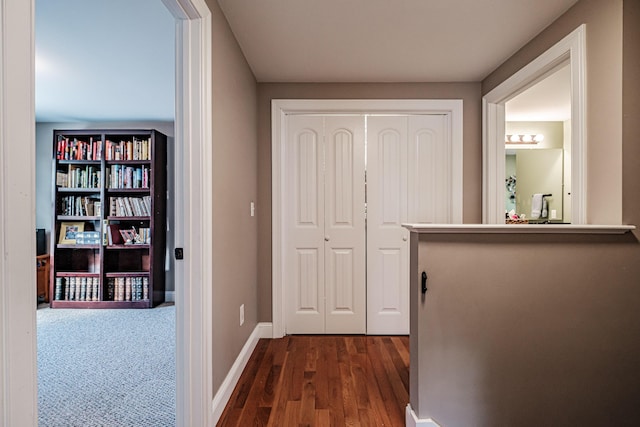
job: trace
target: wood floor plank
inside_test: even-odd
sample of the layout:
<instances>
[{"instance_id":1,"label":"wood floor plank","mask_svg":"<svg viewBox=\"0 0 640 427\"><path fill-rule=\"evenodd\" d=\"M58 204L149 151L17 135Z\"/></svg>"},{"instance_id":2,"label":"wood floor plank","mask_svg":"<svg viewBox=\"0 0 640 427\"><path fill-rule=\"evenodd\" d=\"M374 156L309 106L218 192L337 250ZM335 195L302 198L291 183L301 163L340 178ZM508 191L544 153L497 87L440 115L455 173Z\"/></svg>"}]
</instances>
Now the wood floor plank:
<instances>
[{"instance_id":1,"label":"wood floor plank","mask_svg":"<svg viewBox=\"0 0 640 427\"><path fill-rule=\"evenodd\" d=\"M315 426L318 427L329 427L331 426L331 422L330 413L328 409L318 409L320 410L316 410L315 422Z\"/></svg>"},{"instance_id":2,"label":"wood floor plank","mask_svg":"<svg viewBox=\"0 0 640 427\"><path fill-rule=\"evenodd\" d=\"M323 410L329 408L329 395L328 372L328 367L331 362L329 359L330 355L328 351L328 347L330 338L324 337L319 337L318 342L318 346L319 350L318 354L318 358L316 362L316 374L315 381L316 393L315 397L316 399L315 404L316 410Z\"/></svg>"},{"instance_id":3,"label":"wood floor plank","mask_svg":"<svg viewBox=\"0 0 640 427\"><path fill-rule=\"evenodd\" d=\"M217 425L222 427L247 426L299 427L304 426L331 427L354 426L404 426L404 409L408 403L409 351L408 337L348 336L288 336L281 339L259 341Z\"/></svg>"}]
</instances>

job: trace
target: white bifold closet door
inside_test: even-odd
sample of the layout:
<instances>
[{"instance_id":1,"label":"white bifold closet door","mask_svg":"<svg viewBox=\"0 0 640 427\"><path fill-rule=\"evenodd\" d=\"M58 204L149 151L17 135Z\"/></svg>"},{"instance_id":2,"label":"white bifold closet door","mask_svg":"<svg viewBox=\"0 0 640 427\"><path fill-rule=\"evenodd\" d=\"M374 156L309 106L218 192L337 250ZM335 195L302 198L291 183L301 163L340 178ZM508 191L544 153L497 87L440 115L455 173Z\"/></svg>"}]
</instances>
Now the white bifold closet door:
<instances>
[{"instance_id":1,"label":"white bifold closet door","mask_svg":"<svg viewBox=\"0 0 640 427\"><path fill-rule=\"evenodd\" d=\"M365 233L364 116L321 116L293 115L288 118L288 136L286 146L286 177L285 190L286 204L284 262L286 333L366 333Z\"/></svg>"},{"instance_id":2,"label":"white bifold closet door","mask_svg":"<svg viewBox=\"0 0 640 427\"><path fill-rule=\"evenodd\" d=\"M447 116L443 115L417 115L413 116L368 116L367 128L367 334L409 334L409 232L400 225L406 223L445 223L450 220L445 183L450 161L444 142Z\"/></svg>"},{"instance_id":3,"label":"white bifold closet door","mask_svg":"<svg viewBox=\"0 0 640 427\"><path fill-rule=\"evenodd\" d=\"M408 233L401 223L448 223L450 217L446 179L452 161L445 143L448 116L437 115L366 116L366 214L365 209L365 116L305 115L290 115L287 121L287 140L285 150L285 222L283 239L285 328L286 333L409 334L409 251Z\"/></svg>"}]
</instances>

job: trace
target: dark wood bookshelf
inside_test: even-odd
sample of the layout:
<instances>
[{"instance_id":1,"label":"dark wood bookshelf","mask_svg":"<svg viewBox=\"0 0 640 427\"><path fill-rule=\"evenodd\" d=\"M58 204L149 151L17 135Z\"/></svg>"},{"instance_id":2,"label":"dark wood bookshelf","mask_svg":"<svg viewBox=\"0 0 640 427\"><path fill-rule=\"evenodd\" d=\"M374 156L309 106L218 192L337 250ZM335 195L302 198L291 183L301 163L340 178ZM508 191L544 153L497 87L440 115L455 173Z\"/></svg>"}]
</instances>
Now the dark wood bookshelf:
<instances>
[{"instance_id":1,"label":"dark wood bookshelf","mask_svg":"<svg viewBox=\"0 0 640 427\"><path fill-rule=\"evenodd\" d=\"M50 307L55 308L150 308L164 302L165 284L166 220L166 163L167 137L156 130L108 130L54 130L53 135L53 215L51 247ZM139 207L132 212L139 214L149 210L152 214L131 216L113 215L110 198L123 198ZM126 244L109 244L108 232L117 234L114 242L122 242L119 230L131 230L136 229L135 241L144 236L151 240L140 239L146 243ZM81 236L88 244L76 244L73 233L77 231L88 232ZM140 204L145 199L146 209L140 209ZM122 290L120 297L113 296ZM61 232L65 232L64 239L60 237Z\"/></svg>"}]
</instances>

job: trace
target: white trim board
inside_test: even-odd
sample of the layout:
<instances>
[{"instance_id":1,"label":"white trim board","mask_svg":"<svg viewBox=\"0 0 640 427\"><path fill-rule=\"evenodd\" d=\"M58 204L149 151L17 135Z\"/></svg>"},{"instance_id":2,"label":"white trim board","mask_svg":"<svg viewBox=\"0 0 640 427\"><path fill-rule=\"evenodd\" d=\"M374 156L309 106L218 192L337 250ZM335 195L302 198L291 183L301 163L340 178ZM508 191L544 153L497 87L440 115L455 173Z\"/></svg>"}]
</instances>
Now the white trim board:
<instances>
[{"instance_id":1,"label":"white trim board","mask_svg":"<svg viewBox=\"0 0 640 427\"><path fill-rule=\"evenodd\" d=\"M212 223L212 171L210 165L211 154L212 74L211 66L212 48L211 44L212 22L211 13L204 0L162 0L176 19L176 109L175 132L175 246L184 248L184 260L175 262L176 342L176 425L180 427L213 425L212 420L213 385L212 356L213 315L212 310L212 243L199 230L208 229Z\"/></svg>"},{"instance_id":2,"label":"white trim board","mask_svg":"<svg viewBox=\"0 0 640 427\"><path fill-rule=\"evenodd\" d=\"M484 96L482 101L483 107L483 223L488 224L504 223L504 213L505 209L504 196L505 156L504 138L505 134L505 103L544 78L568 61L570 65L571 83L571 184L572 224L587 224L586 210L587 188L586 184L587 150L586 119L586 26L583 24L556 44Z\"/></svg>"},{"instance_id":3,"label":"white trim board","mask_svg":"<svg viewBox=\"0 0 640 427\"><path fill-rule=\"evenodd\" d=\"M441 426L430 418L426 419L421 419L417 417L410 404L407 404L406 411L405 423L406 427L439 427Z\"/></svg>"},{"instance_id":4,"label":"white trim board","mask_svg":"<svg viewBox=\"0 0 640 427\"><path fill-rule=\"evenodd\" d=\"M463 169L463 101L459 99L438 100L299 100L273 99L271 117L272 127L272 272L272 306L273 338L283 337L285 326L284 317L283 260L282 247L283 217L283 204L284 175L281 168L284 163L284 152L283 145L286 138L286 116L292 114L434 114L440 113L451 115L451 154L452 164L450 180L452 191L451 203L452 223L462 223Z\"/></svg>"},{"instance_id":5,"label":"white trim board","mask_svg":"<svg viewBox=\"0 0 640 427\"><path fill-rule=\"evenodd\" d=\"M241 375L247 364L260 338L271 338L272 334L272 323L263 322L257 324L252 333L247 340L213 399L213 413L212 426L217 424L230 398L233 391L239 380Z\"/></svg>"},{"instance_id":6,"label":"white trim board","mask_svg":"<svg viewBox=\"0 0 640 427\"><path fill-rule=\"evenodd\" d=\"M0 249L0 426L36 426L38 421L37 403L36 299L34 259L36 254L34 239L30 238L35 228L35 146L34 29L34 2L22 0L0 0Z\"/></svg>"},{"instance_id":7,"label":"white trim board","mask_svg":"<svg viewBox=\"0 0 640 427\"><path fill-rule=\"evenodd\" d=\"M176 207L176 245L184 247L186 258L176 265L177 426L212 426L212 310L211 303L212 251L210 239L205 239L200 230L211 227L212 182L209 161L211 157L211 14L204 0L162 0L176 18L177 44L175 157L176 161ZM37 425L37 404L35 286L24 286L24 283L35 283L35 272L32 268L36 243L24 238L22 230L33 230L35 226L35 202L34 25L33 0L0 0L0 95L0 249L4 255L0 259L0 425L33 427Z\"/></svg>"}]
</instances>

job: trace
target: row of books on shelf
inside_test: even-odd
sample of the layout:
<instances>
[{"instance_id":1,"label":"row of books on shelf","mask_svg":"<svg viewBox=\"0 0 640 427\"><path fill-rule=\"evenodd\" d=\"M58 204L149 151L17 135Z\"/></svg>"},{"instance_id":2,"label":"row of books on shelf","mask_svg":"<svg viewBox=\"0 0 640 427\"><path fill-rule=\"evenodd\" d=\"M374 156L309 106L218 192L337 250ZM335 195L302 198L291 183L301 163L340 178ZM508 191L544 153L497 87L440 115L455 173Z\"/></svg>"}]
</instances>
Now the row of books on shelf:
<instances>
[{"instance_id":1,"label":"row of books on shelf","mask_svg":"<svg viewBox=\"0 0 640 427\"><path fill-rule=\"evenodd\" d=\"M65 196L60 198L60 202L58 210L58 215L75 216L101 216L101 202L94 197L86 196Z\"/></svg>"},{"instance_id":2,"label":"row of books on shelf","mask_svg":"<svg viewBox=\"0 0 640 427\"><path fill-rule=\"evenodd\" d=\"M56 184L58 187L73 188L100 188L101 184L101 170L92 165L86 166L69 165L68 171L57 170L56 175Z\"/></svg>"},{"instance_id":3,"label":"row of books on shelf","mask_svg":"<svg viewBox=\"0 0 640 427\"><path fill-rule=\"evenodd\" d=\"M109 161L116 160L139 160L143 161L151 159L151 139L140 139L132 136L132 139L126 141L122 140L118 142L107 140L105 144L105 160Z\"/></svg>"},{"instance_id":4,"label":"row of books on shelf","mask_svg":"<svg viewBox=\"0 0 640 427\"><path fill-rule=\"evenodd\" d=\"M110 204L109 215L122 217L133 216L151 216L151 196L146 196L142 197L110 197Z\"/></svg>"},{"instance_id":5,"label":"row of books on shelf","mask_svg":"<svg viewBox=\"0 0 640 427\"><path fill-rule=\"evenodd\" d=\"M79 140L78 138L71 139L67 137L59 136L58 139L56 149L56 160L101 160L102 156L102 140L96 139L90 136L88 141Z\"/></svg>"},{"instance_id":6,"label":"row of books on shelf","mask_svg":"<svg viewBox=\"0 0 640 427\"><path fill-rule=\"evenodd\" d=\"M97 277L85 277L69 276L67 277L56 277L54 289L54 300L61 301L97 301L101 300L100 295L100 279Z\"/></svg>"},{"instance_id":7,"label":"row of books on shelf","mask_svg":"<svg viewBox=\"0 0 640 427\"><path fill-rule=\"evenodd\" d=\"M125 277L107 278L107 292L106 299L110 301L142 301L149 300L149 278L145 276L139 277L132 277L129 276Z\"/></svg>"},{"instance_id":8,"label":"row of books on shelf","mask_svg":"<svg viewBox=\"0 0 640 427\"><path fill-rule=\"evenodd\" d=\"M102 242L108 246L117 245L146 245L151 244L151 229L148 227L139 227L136 231L136 227L121 228L121 224L113 223L109 223L105 219L105 234L106 242Z\"/></svg>"},{"instance_id":9,"label":"row of books on shelf","mask_svg":"<svg viewBox=\"0 0 640 427\"><path fill-rule=\"evenodd\" d=\"M106 171L106 178L107 188L118 189L145 188L149 188L149 176L150 168L144 165L139 167L135 167L123 165L111 165Z\"/></svg>"}]
</instances>

